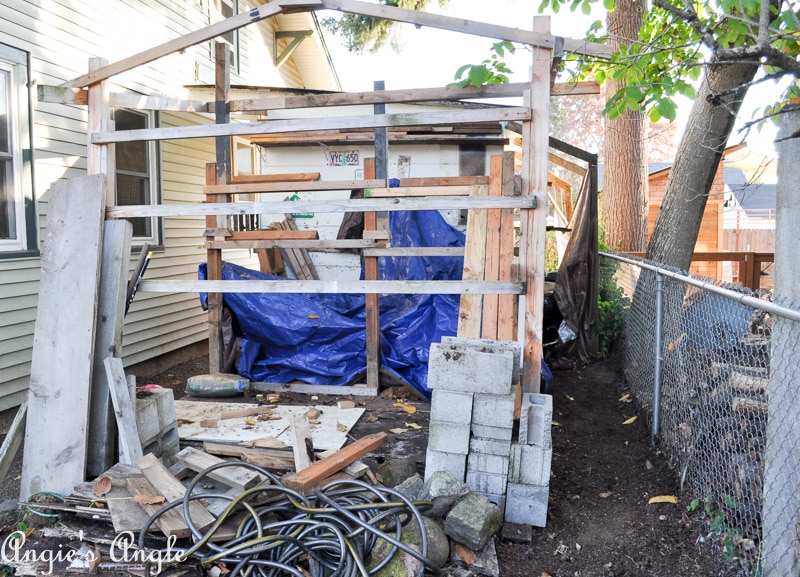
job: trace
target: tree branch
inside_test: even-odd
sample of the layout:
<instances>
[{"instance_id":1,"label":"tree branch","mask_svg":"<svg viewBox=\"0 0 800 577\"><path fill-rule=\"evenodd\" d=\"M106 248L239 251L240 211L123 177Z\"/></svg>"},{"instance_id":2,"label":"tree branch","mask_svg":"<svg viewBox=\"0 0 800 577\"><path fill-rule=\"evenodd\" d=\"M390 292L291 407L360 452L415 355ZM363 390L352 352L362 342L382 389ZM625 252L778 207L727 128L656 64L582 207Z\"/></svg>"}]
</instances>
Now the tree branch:
<instances>
[{"instance_id":1,"label":"tree branch","mask_svg":"<svg viewBox=\"0 0 800 577\"><path fill-rule=\"evenodd\" d=\"M703 42L713 50L719 49L719 44L711 31L699 17L690 2L686 2L686 9L681 9L666 0L653 0L653 5L674 16L686 22L696 32Z\"/></svg>"}]
</instances>

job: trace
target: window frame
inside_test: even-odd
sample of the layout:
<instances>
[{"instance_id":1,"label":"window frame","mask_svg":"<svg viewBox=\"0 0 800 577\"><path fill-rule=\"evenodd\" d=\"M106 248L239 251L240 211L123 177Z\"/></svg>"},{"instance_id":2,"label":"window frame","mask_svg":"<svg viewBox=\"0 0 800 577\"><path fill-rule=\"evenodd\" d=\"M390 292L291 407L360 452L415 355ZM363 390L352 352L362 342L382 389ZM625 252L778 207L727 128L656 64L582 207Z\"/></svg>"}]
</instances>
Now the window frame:
<instances>
[{"instance_id":1,"label":"window frame","mask_svg":"<svg viewBox=\"0 0 800 577\"><path fill-rule=\"evenodd\" d=\"M240 71L240 29L230 31L231 41L223 36L217 37L209 42L209 56L212 62L216 60L215 49L215 42L225 42L230 46L231 60L231 71L238 74ZM209 0L208 8L209 14L209 24L213 24L227 19L223 12L217 9L216 2L230 4L233 17L240 14L241 0Z\"/></svg>"},{"instance_id":2,"label":"window frame","mask_svg":"<svg viewBox=\"0 0 800 577\"><path fill-rule=\"evenodd\" d=\"M32 125L32 99L29 85L30 53L0 42L0 69L9 75L10 82L8 104L10 113L9 124L11 170L16 238L12 239L0 239L0 259L27 257L38 255L36 206L35 205L33 180Z\"/></svg>"},{"instance_id":3,"label":"window frame","mask_svg":"<svg viewBox=\"0 0 800 577\"><path fill-rule=\"evenodd\" d=\"M160 142L150 140L146 142L147 151L147 179L149 183L149 205L154 206L160 204L162 187L161 178ZM163 246L163 218L153 216L151 217L136 217L150 220L151 236L132 236L132 247L140 247L146 243L152 247L158 247ZM111 111L115 118L119 110L146 118L147 122L145 128L156 128L159 124L159 116L157 111L149 111L136 109L121 108ZM115 175L114 190L114 199L115 205L124 206L119 204L118 185L118 175L122 174L135 176L141 174L131 171L122 171L115 157L114 168Z\"/></svg>"}]
</instances>

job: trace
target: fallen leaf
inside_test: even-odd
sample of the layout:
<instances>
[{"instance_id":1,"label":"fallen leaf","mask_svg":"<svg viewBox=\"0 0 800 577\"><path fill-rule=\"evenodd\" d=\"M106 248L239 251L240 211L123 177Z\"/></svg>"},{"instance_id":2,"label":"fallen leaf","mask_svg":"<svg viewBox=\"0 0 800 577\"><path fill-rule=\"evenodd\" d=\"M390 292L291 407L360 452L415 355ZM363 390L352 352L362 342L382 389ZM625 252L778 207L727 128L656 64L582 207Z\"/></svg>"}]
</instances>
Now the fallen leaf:
<instances>
[{"instance_id":1,"label":"fallen leaf","mask_svg":"<svg viewBox=\"0 0 800 577\"><path fill-rule=\"evenodd\" d=\"M347 431L348 427L348 426L339 422L337 422L336 428L338 432L343 432Z\"/></svg>"},{"instance_id":2,"label":"fallen leaf","mask_svg":"<svg viewBox=\"0 0 800 577\"><path fill-rule=\"evenodd\" d=\"M417 423L413 423L405 422L405 426L411 429L418 430L422 429L422 426L418 425Z\"/></svg>"},{"instance_id":3,"label":"fallen leaf","mask_svg":"<svg viewBox=\"0 0 800 577\"><path fill-rule=\"evenodd\" d=\"M132 496L135 502L141 505L155 505L164 503L166 500L164 496L158 495L157 496L141 494L139 494Z\"/></svg>"},{"instance_id":4,"label":"fallen leaf","mask_svg":"<svg viewBox=\"0 0 800 577\"><path fill-rule=\"evenodd\" d=\"M551 575L550 574L546 572L542 572L540 576L541 577L551 577Z\"/></svg>"},{"instance_id":5,"label":"fallen leaf","mask_svg":"<svg viewBox=\"0 0 800 577\"><path fill-rule=\"evenodd\" d=\"M413 405L403 405L403 409L405 413L413 414L417 412L417 408Z\"/></svg>"},{"instance_id":6,"label":"fallen leaf","mask_svg":"<svg viewBox=\"0 0 800 577\"><path fill-rule=\"evenodd\" d=\"M265 413L267 414L262 414L257 417L257 420L260 421L266 421L271 419L272 415L271 413Z\"/></svg>"},{"instance_id":7,"label":"fallen leaf","mask_svg":"<svg viewBox=\"0 0 800 577\"><path fill-rule=\"evenodd\" d=\"M370 423L378 421L380 419L376 416L374 415L370 415L366 417L365 421Z\"/></svg>"},{"instance_id":8,"label":"fallen leaf","mask_svg":"<svg viewBox=\"0 0 800 577\"><path fill-rule=\"evenodd\" d=\"M320 420L312 418L309 418L308 421L311 424L320 424L321 422Z\"/></svg>"},{"instance_id":9,"label":"fallen leaf","mask_svg":"<svg viewBox=\"0 0 800 577\"><path fill-rule=\"evenodd\" d=\"M649 460L646 460L646 461L645 465L647 470L652 470L654 466L653 465Z\"/></svg>"},{"instance_id":10,"label":"fallen leaf","mask_svg":"<svg viewBox=\"0 0 800 577\"><path fill-rule=\"evenodd\" d=\"M92 489L94 494L98 496L103 496L110 492L112 488L112 479L107 476L102 476L95 482Z\"/></svg>"},{"instance_id":11,"label":"fallen leaf","mask_svg":"<svg viewBox=\"0 0 800 577\"><path fill-rule=\"evenodd\" d=\"M663 495L659 496L655 496L649 499L648 504L663 503L667 503L676 504L678 501L678 497L671 495Z\"/></svg>"},{"instance_id":12,"label":"fallen leaf","mask_svg":"<svg viewBox=\"0 0 800 577\"><path fill-rule=\"evenodd\" d=\"M256 420L255 419L251 417L247 417L244 421L246 425L253 426L257 425L256 424Z\"/></svg>"},{"instance_id":13,"label":"fallen leaf","mask_svg":"<svg viewBox=\"0 0 800 577\"><path fill-rule=\"evenodd\" d=\"M610 492L605 492L599 494L600 497L605 499L606 498L610 497L613 494Z\"/></svg>"},{"instance_id":14,"label":"fallen leaf","mask_svg":"<svg viewBox=\"0 0 800 577\"><path fill-rule=\"evenodd\" d=\"M305 415L309 420L316 419L320 416L321 412L320 410L315 408L310 408L305 414Z\"/></svg>"},{"instance_id":15,"label":"fallen leaf","mask_svg":"<svg viewBox=\"0 0 800 577\"><path fill-rule=\"evenodd\" d=\"M633 399L631 397L629 393L627 393L620 397L619 402L629 403L632 402Z\"/></svg>"},{"instance_id":16,"label":"fallen leaf","mask_svg":"<svg viewBox=\"0 0 800 577\"><path fill-rule=\"evenodd\" d=\"M405 404L400 402L396 402L392 404L394 405L392 406L397 407L401 407L405 406Z\"/></svg>"},{"instance_id":17,"label":"fallen leaf","mask_svg":"<svg viewBox=\"0 0 800 577\"><path fill-rule=\"evenodd\" d=\"M455 547L455 551L460 560L461 560L469 565L471 565L476 561L476 557L475 553L460 543L456 543Z\"/></svg>"},{"instance_id":18,"label":"fallen leaf","mask_svg":"<svg viewBox=\"0 0 800 577\"><path fill-rule=\"evenodd\" d=\"M573 401L575 400L574 397L571 396L565 392L562 391L562 393L568 400Z\"/></svg>"},{"instance_id":19,"label":"fallen leaf","mask_svg":"<svg viewBox=\"0 0 800 577\"><path fill-rule=\"evenodd\" d=\"M551 424L553 426L561 426L561 424L560 423L556 421L552 421Z\"/></svg>"},{"instance_id":20,"label":"fallen leaf","mask_svg":"<svg viewBox=\"0 0 800 577\"><path fill-rule=\"evenodd\" d=\"M396 434L400 434L404 433L408 431L408 429L402 428L393 428L395 429L390 429L389 431Z\"/></svg>"},{"instance_id":21,"label":"fallen leaf","mask_svg":"<svg viewBox=\"0 0 800 577\"><path fill-rule=\"evenodd\" d=\"M623 425L627 425L631 424L636 421L638 417L636 416L634 416L630 418L623 422Z\"/></svg>"},{"instance_id":22,"label":"fallen leaf","mask_svg":"<svg viewBox=\"0 0 800 577\"><path fill-rule=\"evenodd\" d=\"M319 315L313 314L309 314L307 318L310 319L319 319L320 317Z\"/></svg>"},{"instance_id":23,"label":"fallen leaf","mask_svg":"<svg viewBox=\"0 0 800 577\"><path fill-rule=\"evenodd\" d=\"M192 424L194 421L186 419L177 419L177 426L181 427L180 426L188 424Z\"/></svg>"}]
</instances>

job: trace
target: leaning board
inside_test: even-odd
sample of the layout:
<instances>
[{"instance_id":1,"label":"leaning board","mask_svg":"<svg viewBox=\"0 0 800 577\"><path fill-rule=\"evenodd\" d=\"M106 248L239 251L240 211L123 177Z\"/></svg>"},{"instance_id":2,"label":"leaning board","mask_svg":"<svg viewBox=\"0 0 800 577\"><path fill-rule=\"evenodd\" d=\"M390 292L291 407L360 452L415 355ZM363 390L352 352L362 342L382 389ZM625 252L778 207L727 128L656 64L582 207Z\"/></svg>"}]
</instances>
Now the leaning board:
<instances>
[{"instance_id":1,"label":"leaning board","mask_svg":"<svg viewBox=\"0 0 800 577\"><path fill-rule=\"evenodd\" d=\"M43 490L69 495L75 485L84 481L87 450L87 433L97 297L103 232L105 203L103 174L55 182L51 188L42 254L37 314L34 332L26 430L20 496L25 501L31 493Z\"/></svg>"},{"instance_id":2,"label":"leaning board","mask_svg":"<svg viewBox=\"0 0 800 577\"><path fill-rule=\"evenodd\" d=\"M273 415L280 419L259 421L253 417L255 424L250 425L245 422L245 417L218 420L217 427L201 427L200 422L207 419L211 420L218 419L223 411L232 411L258 407L258 404L227 403L203 401L180 401L175 401L176 416L179 423L178 431L181 441L208 441L226 443L236 443L252 441L266 437L273 437L291 446L291 436L288 429L293 415L304 415L312 408L321 411L317 419L320 423L311 425L313 446L315 450L339 450L347 440L347 433L355 424L364 412L363 408L338 409L338 407L322 406L280 405L261 407L271 410Z\"/></svg>"}]
</instances>

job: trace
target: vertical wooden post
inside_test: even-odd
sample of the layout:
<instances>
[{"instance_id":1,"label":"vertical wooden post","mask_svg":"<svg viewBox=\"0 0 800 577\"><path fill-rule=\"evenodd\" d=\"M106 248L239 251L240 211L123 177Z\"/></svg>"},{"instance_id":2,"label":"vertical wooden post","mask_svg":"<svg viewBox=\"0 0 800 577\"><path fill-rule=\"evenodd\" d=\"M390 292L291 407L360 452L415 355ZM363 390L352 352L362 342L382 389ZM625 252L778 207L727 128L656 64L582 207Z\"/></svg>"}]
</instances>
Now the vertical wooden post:
<instances>
[{"instance_id":1,"label":"vertical wooden post","mask_svg":"<svg viewBox=\"0 0 800 577\"><path fill-rule=\"evenodd\" d=\"M367 371L366 376L367 386L377 390L379 386L380 358L380 330L379 307L379 294L365 294L366 336ZM378 257L364 257L364 268L365 280L378 280ZM377 227L377 216L375 212L364 212L364 231L374 231ZM364 176L365 180L374 179L376 171L374 158L366 158L364 162Z\"/></svg>"},{"instance_id":2,"label":"vertical wooden post","mask_svg":"<svg viewBox=\"0 0 800 577\"><path fill-rule=\"evenodd\" d=\"M225 364L224 343L222 334L223 298L222 293L209 293L207 299L209 334L209 372L213 374L223 372ZM215 115L217 124L226 124L230 122L230 115L228 102L230 87L230 48L225 42L218 42L215 46L216 65L215 70ZM216 164L206 165L206 184L226 185L230 183L231 167L231 142L228 136L215 137L216 157ZM220 249L207 250L207 279L219 281L222 277L222 254ZM216 216L206 218L207 225L218 230L226 227L227 221L226 217ZM206 199L210 202L220 202L229 200L228 195L211 195ZM224 236L215 236L215 240L224 240Z\"/></svg>"},{"instance_id":3,"label":"vertical wooden post","mask_svg":"<svg viewBox=\"0 0 800 577\"><path fill-rule=\"evenodd\" d=\"M500 215L500 246L499 250L500 258L498 280L505 281L511 280L511 269L514 256L515 237L514 216L514 209L502 209ZM509 341L516 340L516 322L517 315L516 304L518 297L515 295L506 294L498 296L498 316L497 339ZM501 179L501 192L503 196L514 196L514 172L515 156L513 151L503 152L503 159Z\"/></svg>"},{"instance_id":4,"label":"vertical wooden post","mask_svg":"<svg viewBox=\"0 0 800 577\"><path fill-rule=\"evenodd\" d=\"M484 279L484 270L486 262L486 253L487 209L472 209L468 210L462 281L479 281ZM481 338L481 329L483 294L462 294L460 300L457 336L467 338ZM472 187L470 196L486 196L488 191L486 186L477 185Z\"/></svg>"},{"instance_id":5,"label":"vertical wooden post","mask_svg":"<svg viewBox=\"0 0 800 577\"><path fill-rule=\"evenodd\" d=\"M113 144L92 144L91 135L96 132L113 131L113 123L111 116L109 89L109 81L103 81L89 87L87 96L88 100L88 114L87 137L88 144L87 157L87 175L104 174L105 178L104 192L106 205L115 205L115 148ZM105 58L94 57L89 59L88 67L90 72L109 64Z\"/></svg>"},{"instance_id":6,"label":"vertical wooden post","mask_svg":"<svg viewBox=\"0 0 800 577\"><path fill-rule=\"evenodd\" d=\"M501 209L488 209L487 214L487 223L484 280L491 281L499 281L500 257L500 239ZM485 294L483 298L483 320L481 332L481 337L485 339L498 339L498 318L499 294ZM489 196L502 196L502 181L503 155L493 155L490 160L490 178L488 192Z\"/></svg>"},{"instance_id":7,"label":"vertical wooden post","mask_svg":"<svg viewBox=\"0 0 800 577\"><path fill-rule=\"evenodd\" d=\"M538 205L535 209L521 211L520 265L526 288L524 309L522 391L538 393L540 388L542 349L542 330L546 218L547 194L547 171L549 136L549 115L551 52L548 48L534 47L530 96L531 120L523 122L523 151L522 184L523 194L535 197ZM550 18L545 16L536 16L533 23L533 31L550 34Z\"/></svg>"}]
</instances>

